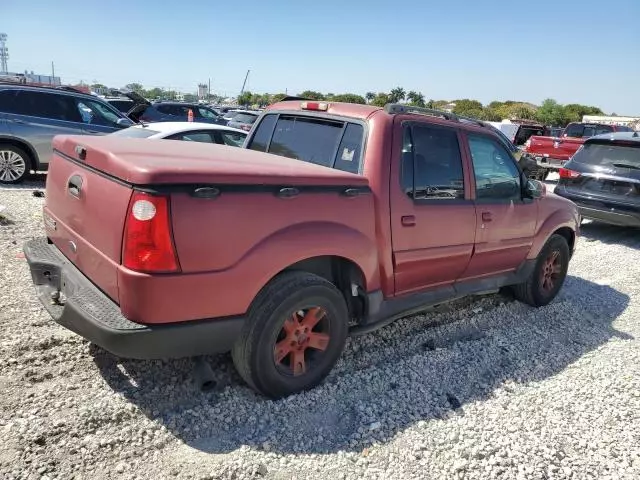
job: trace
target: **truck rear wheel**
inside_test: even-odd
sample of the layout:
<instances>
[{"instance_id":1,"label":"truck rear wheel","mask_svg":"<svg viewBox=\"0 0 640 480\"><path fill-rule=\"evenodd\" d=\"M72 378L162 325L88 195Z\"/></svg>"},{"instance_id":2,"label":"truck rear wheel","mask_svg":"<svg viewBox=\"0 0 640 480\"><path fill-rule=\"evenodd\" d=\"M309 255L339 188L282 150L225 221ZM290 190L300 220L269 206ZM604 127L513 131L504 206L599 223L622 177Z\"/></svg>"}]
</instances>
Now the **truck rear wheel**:
<instances>
[{"instance_id":1,"label":"truck rear wheel","mask_svg":"<svg viewBox=\"0 0 640 480\"><path fill-rule=\"evenodd\" d=\"M272 398L278 398L313 388L321 382L332 369L342 352L348 331L348 312L345 300L340 292L333 284L321 277L305 272L286 272L276 277L259 293L249 310L245 325L232 350L233 361L241 377L257 391Z\"/></svg>"},{"instance_id":2,"label":"truck rear wheel","mask_svg":"<svg viewBox=\"0 0 640 480\"><path fill-rule=\"evenodd\" d=\"M549 239L540 252L536 261L534 269L527 280L521 284L512 287L516 299L535 307L540 307L548 304L554 299L565 281L570 257L570 250L565 238L560 235L554 234Z\"/></svg>"}]
</instances>

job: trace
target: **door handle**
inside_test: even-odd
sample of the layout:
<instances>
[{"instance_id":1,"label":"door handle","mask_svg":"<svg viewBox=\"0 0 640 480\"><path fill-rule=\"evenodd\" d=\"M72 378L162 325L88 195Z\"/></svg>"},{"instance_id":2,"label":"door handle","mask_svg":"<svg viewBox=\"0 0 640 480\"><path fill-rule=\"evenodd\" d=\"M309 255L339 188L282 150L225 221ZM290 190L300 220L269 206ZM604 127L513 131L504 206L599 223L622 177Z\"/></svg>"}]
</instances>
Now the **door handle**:
<instances>
[{"instance_id":1,"label":"door handle","mask_svg":"<svg viewBox=\"0 0 640 480\"><path fill-rule=\"evenodd\" d=\"M81 177L77 175L73 175L69 180L67 186L69 194L79 199L83 181Z\"/></svg>"},{"instance_id":2,"label":"door handle","mask_svg":"<svg viewBox=\"0 0 640 480\"><path fill-rule=\"evenodd\" d=\"M492 221L492 214L489 212L482 212L482 221L484 222L488 222Z\"/></svg>"},{"instance_id":3,"label":"door handle","mask_svg":"<svg viewBox=\"0 0 640 480\"><path fill-rule=\"evenodd\" d=\"M401 219L401 224L404 226L415 226L416 222L415 216L411 215L406 215L408 216L402 216Z\"/></svg>"},{"instance_id":4,"label":"door handle","mask_svg":"<svg viewBox=\"0 0 640 480\"><path fill-rule=\"evenodd\" d=\"M90 134L98 134L102 132L96 130L84 129L83 131Z\"/></svg>"}]
</instances>

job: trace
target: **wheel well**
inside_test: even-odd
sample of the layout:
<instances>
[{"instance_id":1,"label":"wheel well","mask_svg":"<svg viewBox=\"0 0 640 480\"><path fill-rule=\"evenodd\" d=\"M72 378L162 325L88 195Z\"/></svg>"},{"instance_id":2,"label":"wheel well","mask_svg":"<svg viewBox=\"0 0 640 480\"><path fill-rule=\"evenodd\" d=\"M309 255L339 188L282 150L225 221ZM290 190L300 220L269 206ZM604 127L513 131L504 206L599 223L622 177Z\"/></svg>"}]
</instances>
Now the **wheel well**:
<instances>
[{"instance_id":1,"label":"wheel well","mask_svg":"<svg viewBox=\"0 0 640 480\"><path fill-rule=\"evenodd\" d=\"M367 302L365 278L363 272L357 264L346 258L337 256L319 256L303 260L291 265L282 271L303 271L315 274L331 282L340 290L344 297L352 318L357 321L365 316L367 309ZM357 286L354 293L353 285Z\"/></svg>"},{"instance_id":2,"label":"wheel well","mask_svg":"<svg viewBox=\"0 0 640 480\"><path fill-rule=\"evenodd\" d=\"M575 232L568 227L562 227L553 233L564 237L568 244L571 254L573 254L575 242Z\"/></svg>"},{"instance_id":3,"label":"wheel well","mask_svg":"<svg viewBox=\"0 0 640 480\"><path fill-rule=\"evenodd\" d=\"M27 143L23 141L13 138L0 137L0 144L11 145L24 150L29 157L30 164L30 168L35 171L38 170L39 165L39 161L36 153L32 147Z\"/></svg>"}]
</instances>

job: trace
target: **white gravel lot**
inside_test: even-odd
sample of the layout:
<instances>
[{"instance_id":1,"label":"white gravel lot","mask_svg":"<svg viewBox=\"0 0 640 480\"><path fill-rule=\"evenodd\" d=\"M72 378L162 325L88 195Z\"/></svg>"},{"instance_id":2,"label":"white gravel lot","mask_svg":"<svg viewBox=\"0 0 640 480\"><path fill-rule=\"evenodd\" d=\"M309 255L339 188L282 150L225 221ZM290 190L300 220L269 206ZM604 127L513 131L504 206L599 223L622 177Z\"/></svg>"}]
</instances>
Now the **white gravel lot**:
<instances>
[{"instance_id":1,"label":"white gravel lot","mask_svg":"<svg viewBox=\"0 0 640 480\"><path fill-rule=\"evenodd\" d=\"M147 362L117 359L54 323L36 300L26 264L21 255L23 241L41 235L41 198L33 198L33 188L43 188L43 182L32 182L20 188L0 187L0 202L11 221L0 223L0 477L6 479L164 479L344 479L374 478L640 479L640 232L590 224L585 225L565 286L556 302L538 311L498 295L458 302L398 322L367 336L350 339L343 357L329 379L314 391L277 401L265 400L240 382L228 356L211 358L219 387L204 394L194 386L191 360Z\"/></svg>"}]
</instances>

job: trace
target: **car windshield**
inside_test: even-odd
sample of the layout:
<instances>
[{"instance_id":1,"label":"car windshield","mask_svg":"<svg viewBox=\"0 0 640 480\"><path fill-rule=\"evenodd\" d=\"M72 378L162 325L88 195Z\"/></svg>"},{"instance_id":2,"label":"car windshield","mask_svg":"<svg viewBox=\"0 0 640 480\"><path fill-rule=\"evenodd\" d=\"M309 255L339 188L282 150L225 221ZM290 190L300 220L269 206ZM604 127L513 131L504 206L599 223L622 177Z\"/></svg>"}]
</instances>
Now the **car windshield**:
<instances>
[{"instance_id":1,"label":"car windshield","mask_svg":"<svg viewBox=\"0 0 640 480\"><path fill-rule=\"evenodd\" d=\"M636 146L629 146L617 144L609 144L587 143L575 154L572 160L578 163L610 167L617 167L624 168L625 165L629 168L640 168L640 145Z\"/></svg>"},{"instance_id":2,"label":"car windshield","mask_svg":"<svg viewBox=\"0 0 640 480\"><path fill-rule=\"evenodd\" d=\"M233 119L234 122L236 122L248 124L253 124L257 118L258 116L254 114L244 113L238 113Z\"/></svg>"},{"instance_id":3,"label":"car windshield","mask_svg":"<svg viewBox=\"0 0 640 480\"><path fill-rule=\"evenodd\" d=\"M160 132L151 129L134 126L109 134L111 135L120 137L131 138L147 138Z\"/></svg>"}]
</instances>

